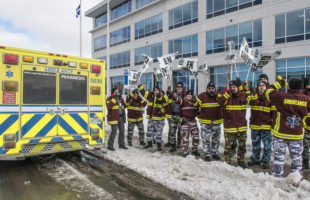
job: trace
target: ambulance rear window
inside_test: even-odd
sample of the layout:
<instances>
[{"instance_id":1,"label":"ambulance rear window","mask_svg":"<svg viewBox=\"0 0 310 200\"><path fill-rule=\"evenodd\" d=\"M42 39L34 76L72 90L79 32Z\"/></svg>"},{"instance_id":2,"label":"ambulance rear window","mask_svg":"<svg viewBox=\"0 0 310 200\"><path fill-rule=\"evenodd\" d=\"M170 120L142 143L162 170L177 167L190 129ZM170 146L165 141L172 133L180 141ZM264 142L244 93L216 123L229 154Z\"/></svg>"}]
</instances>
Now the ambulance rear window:
<instances>
[{"instance_id":1,"label":"ambulance rear window","mask_svg":"<svg viewBox=\"0 0 310 200\"><path fill-rule=\"evenodd\" d=\"M66 74L60 74L59 87L59 103L62 104L87 104L87 77L85 76L74 75Z\"/></svg>"},{"instance_id":2,"label":"ambulance rear window","mask_svg":"<svg viewBox=\"0 0 310 200\"><path fill-rule=\"evenodd\" d=\"M29 71L24 71L23 78L23 104L56 104L56 74L54 73L37 72Z\"/></svg>"}]
</instances>

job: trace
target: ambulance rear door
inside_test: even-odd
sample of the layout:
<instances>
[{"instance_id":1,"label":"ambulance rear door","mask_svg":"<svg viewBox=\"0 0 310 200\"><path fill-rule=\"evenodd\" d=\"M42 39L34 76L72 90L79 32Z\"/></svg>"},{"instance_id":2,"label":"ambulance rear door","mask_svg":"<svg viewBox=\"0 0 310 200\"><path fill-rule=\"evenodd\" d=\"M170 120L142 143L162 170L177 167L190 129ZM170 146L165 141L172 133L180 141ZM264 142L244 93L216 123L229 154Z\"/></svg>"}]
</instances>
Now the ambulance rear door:
<instances>
[{"instance_id":1,"label":"ambulance rear door","mask_svg":"<svg viewBox=\"0 0 310 200\"><path fill-rule=\"evenodd\" d=\"M89 130L89 125L88 127L89 119L88 88L88 80L89 74L87 70L82 70L70 69L69 73L61 73L64 72L69 72L63 68L59 74L58 97L59 95L58 113L59 111L58 120L58 135L63 136L75 136L84 135L88 134Z\"/></svg>"},{"instance_id":2,"label":"ambulance rear door","mask_svg":"<svg viewBox=\"0 0 310 200\"><path fill-rule=\"evenodd\" d=\"M40 141L40 138L49 137L53 137L57 135L57 95L56 91L57 79L57 73L49 72L45 72L45 67L41 66L27 65L22 65L22 73L21 106L21 139L36 138Z\"/></svg>"}]
</instances>

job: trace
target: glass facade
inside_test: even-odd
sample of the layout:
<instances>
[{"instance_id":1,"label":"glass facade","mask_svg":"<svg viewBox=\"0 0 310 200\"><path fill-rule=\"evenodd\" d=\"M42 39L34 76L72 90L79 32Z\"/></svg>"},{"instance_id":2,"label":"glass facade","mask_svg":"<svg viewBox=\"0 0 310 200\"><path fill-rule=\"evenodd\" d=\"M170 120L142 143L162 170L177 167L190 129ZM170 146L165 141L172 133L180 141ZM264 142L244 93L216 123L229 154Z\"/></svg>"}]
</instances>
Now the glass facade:
<instances>
[{"instance_id":1,"label":"glass facade","mask_svg":"<svg viewBox=\"0 0 310 200\"><path fill-rule=\"evenodd\" d=\"M163 30L163 23L162 14L160 14L144 20L143 20L135 24L135 38L136 40L142 38L159 33L161 33Z\"/></svg>"},{"instance_id":2,"label":"glass facade","mask_svg":"<svg viewBox=\"0 0 310 200\"><path fill-rule=\"evenodd\" d=\"M177 82L183 82L183 88L186 90L192 89L194 90L195 81L191 75L190 72L186 71L173 71L173 89L177 87L176 86ZM197 80L197 83L196 94L198 94L198 90L199 80Z\"/></svg>"},{"instance_id":3,"label":"glass facade","mask_svg":"<svg viewBox=\"0 0 310 200\"><path fill-rule=\"evenodd\" d=\"M128 67L130 66L130 51L126 51L124 52L123 52L115 54L111 54L110 57L110 69L115 69L119 68Z\"/></svg>"},{"instance_id":4,"label":"glass facade","mask_svg":"<svg viewBox=\"0 0 310 200\"><path fill-rule=\"evenodd\" d=\"M148 91L152 91L153 87L153 73L146 73L142 74L141 80L140 78L141 83L146 90Z\"/></svg>"},{"instance_id":5,"label":"glass facade","mask_svg":"<svg viewBox=\"0 0 310 200\"><path fill-rule=\"evenodd\" d=\"M206 0L206 7L207 13L206 17L207 19L210 18L226 14L232 12L257 5L262 4L262 0Z\"/></svg>"},{"instance_id":6,"label":"glass facade","mask_svg":"<svg viewBox=\"0 0 310 200\"><path fill-rule=\"evenodd\" d=\"M107 13L105 13L95 18L95 28L99 27L107 23Z\"/></svg>"},{"instance_id":7,"label":"glass facade","mask_svg":"<svg viewBox=\"0 0 310 200\"><path fill-rule=\"evenodd\" d=\"M111 9L111 20L114 20L131 12L132 4L131 0L127 1L125 1L125 2Z\"/></svg>"},{"instance_id":8,"label":"glass facade","mask_svg":"<svg viewBox=\"0 0 310 200\"><path fill-rule=\"evenodd\" d=\"M275 16L275 44L298 41L302 40L306 40L310 39L310 8L307 9L299 10Z\"/></svg>"},{"instance_id":9,"label":"glass facade","mask_svg":"<svg viewBox=\"0 0 310 200\"><path fill-rule=\"evenodd\" d=\"M310 78L310 57L304 58L306 57L301 57L303 58L294 58L286 59L276 60L276 76L280 75L286 79L288 81L289 81L293 78L302 79L308 77L306 78Z\"/></svg>"},{"instance_id":10,"label":"glass facade","mask_svg":"<svg viewBox=\"0 0 310 200\"><path fill-rule=\"evenodd\" d=\"M111 77L111 88L117 87L119 89L123 90L124 86L124 76L114 76L116 77Z\"/></svg>"},{"instance_id":11,"label":"glass facade","mask_svg":"<svg viewBox=\"0 0 310 200\"><path fill-rule=\"evenodd\" d=\"M104 57L95 58L97 59L106 61L105 62L105 69L107 69L107 56L102 56Z\"/></svg>"},{"instance_id":12,"label":"glass facade","mask_svg":"<svg viewBox=\"0 0 310 200\"><path fill-rule=\"evenodd\" d=\"M263 20L259 19L257 20L222 28L211 31L206 32L206 54L210 54L223 52L225 51L227 47L227 43L232 40L235 44L235 48L238 49L240 46L244 37L246 38L248 43L250 47L257 47L262 46L262 21Z\"/></svg>"},{"instance_id":13,"label":"glass facade","mask_svg":"<svg viewBox=\"0 0 310 200\"><path fill-rule=\"evenodd\" d=\"M198 0L196 0L191 2L175 8L169 10L169 30L187 25L197 22L198 22Z\"/></svg>"},{"instance_id":14,"label":"glass facade","mask_svg":"<svg viewBox=\"0 0 310 200\"><path fill-rule=\"evenodd\" d=\"M106 48L107 46L107 35L102 35L104 36L101 36L97 38L95 38L94 43L94 50L95 52Z\"/></svg>"},{"instance_id":15,"label":"glass facade","mask_svg":"<svg viewBox=\"0 0 310 200\"><path fill-rule=\"evenodd\" d=\"M128 26L123 28L110 33L110 46L112 47L120 44L125 43L130 41L130 26Z\"/></svg>"},{"instance_id":16,"label":"glass facade","mask_svg":"<svg viewBox=\"0 0 310 200\"><path fill-rule=\"evenodd\" d=\"M224 91L224 88L227 88L230 78L231 66L221 66L217 67L210 67L210 76L211 80L215 83L216 88L220 91ZM243 83L246 79L248 72L249 67L245 64L238 64L237 67L237 73L239 73L239 78ZM254 87L257 87L258 79L260 74L262 74L262 68L254 73ZM251 88L253 83L253 76L252 72L250 72L248 78L249 83L249 87ZM233 79L236 79L236 72L234 67L233 70Z\"/></svg>"},{"instance_id":17,"label":"glass facade","mask_svg":"<svg viewBox=\"0 0 310 200\"><path fill-rule=\"evenodd\" d=\"M179 38L174 40L170 40L169 43L169 53L174 53L178 52L177 56L175 57L177 58L184 57L182 58L198 56L198 34L194 34L196 35L185 36L187 37Z\"/></svg>"},{"instance_id":18,"label":"glass facade","mask_svg":"<svg viewBox=\"0 0 310 200\"><path fill-rule=\"evenodd\" d=\"M157 0L136 0L136 9L143 7Z\"/></svg>"},{"instance_id":19,"label":"glass facade","mask_svg":"<svg viewBox=\"0 0 310 200\"><path fill-rule=\"evenodd\" d=\"M154 62L156 62L158 61L157 58L162 56L162 43L157 43L152 45L139 48L135 49L135 65L139 65L143 64L144 59L143 58L141 55L141 54L145 54L145 55L149 56L154 59Z\"/></svg>"}]
</instances>

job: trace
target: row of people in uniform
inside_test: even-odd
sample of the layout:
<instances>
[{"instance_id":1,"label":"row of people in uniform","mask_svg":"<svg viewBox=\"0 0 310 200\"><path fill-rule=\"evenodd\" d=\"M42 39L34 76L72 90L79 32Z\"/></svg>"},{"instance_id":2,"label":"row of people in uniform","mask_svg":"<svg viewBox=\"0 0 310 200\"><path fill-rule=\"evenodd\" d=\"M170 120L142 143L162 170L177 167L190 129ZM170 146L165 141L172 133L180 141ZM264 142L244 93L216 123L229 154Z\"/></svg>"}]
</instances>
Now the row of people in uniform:
<instances>
[{"instance_id":1,"label":"row of people in uniform","mask_svg":"<svg viewBox=\"0 0 310 200\"><path fill-rule=\"evenodd\" d=\"M156 85L152 91L146 91L140 81L137 90L131 91L125 101L116 87L111 90L112 95L107 99L108 121L112 128L108 143L108 149L113 151L114 138L119 128L119 148L126 149L124 138L125 108L127 108L128 134L127 139L128 145L132 146L133 127L138 126L140 144L147 148L152 148L154 140L158 151L162 151L162 135L166 118L169 125L168 141L164 147L171 147L170 152L175 152L180 146L184 157L189 156L189 138L192 137L192 146L191 153L196 156L200 156L198 151L199 139L199 131L196 118L198 117L205 161L220 160L219 151L221 132L221 124L223 124L225 142L224 159L229 164L238 146L237 156L238 165L244 168L255 165L260 165L268 170L273 146L274 154L274 160L272 170L272 176L282 177L286 148L288 147L291 157L291 172L299 171L302 175L303 166L309 169L310 115L308 121L307 117L310 110L310 83L305 81L305 89L303 89L303 80L292 79L289 84L288 93L278 91L288 83L282 79L269 86L268 75L262 74L259 79L258 88L250 94L247 85L238 80L234 80L229 83L229 89L225 89L224 93L217 92L214 82L208 82L206 91L195 97L192 90L185 91L182 82L178 82L174 91L167 91L165 95ZM251 105L251 113L250 124L252 144L252 152L251 161L246 164L245 160L247 133L247 124L246 115L247 105ZM146 144L144 139L143 109L147 105L147 125ZM261 141L264 147L261 157Z\"/></svg>"}]
</instances>

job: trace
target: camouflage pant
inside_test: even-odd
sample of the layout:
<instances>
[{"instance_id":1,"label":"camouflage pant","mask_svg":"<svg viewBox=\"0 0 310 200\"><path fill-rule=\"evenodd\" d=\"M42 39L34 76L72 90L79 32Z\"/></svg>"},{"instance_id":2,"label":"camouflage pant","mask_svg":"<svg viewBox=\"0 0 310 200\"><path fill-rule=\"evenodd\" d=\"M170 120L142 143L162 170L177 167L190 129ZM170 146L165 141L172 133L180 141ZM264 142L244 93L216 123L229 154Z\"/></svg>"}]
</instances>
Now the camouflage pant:
<instances>
[{"instance_id":1,"label":"camouflage pant","mask_svg":"<svg viewBox=\"0 0 310 200\"><path fill-rule=\"evenodd\" d=\"M192 140L192 151L196 151L198 150L199 140L199 133L196 120L192 120L194 121L186 121L184 125L183 124L181 128L182 138L182 149L183 153L188 153L189 141L189 137L191 134Z\"/></svg>"},{"instance_id":2,"label":"camouflage pant","mask_svg":"<svg viewBox=\"0 0 310 200\"><path fill-rule=\"evenodd\" d=\"M271 144L272 140L272 136L270 130L253 130L251 131L252 147L252 154L251 159L254 161L260 161L265 163L269 163L272 151L272 147ZM261 148L261 142L262 142L264 146L263 155L261 159L260 160Z\"/></svg>"},{"instance_id":3,"label":"camouflage pant","mask_svg":"<svg viewBox=\"0 0 310 200\"><path fill-rule=\"evenodd\" d=\"M274 159L272 170L272 175L276 177L283 177L284 170L283 170L286 152L286 147L288 147L290 153L291 161L291 172L294 172L299 171L302 176L302 160L303 144L303 140L290 140L273 137L273 138Z\"/></svg>"},{"instance_id":4,"label":"camouflage pant","mask_svg":"<svg viewBox=\"0 0 310 200\"><path fill-rule=\"evenodd\" d=\"M306 130L304 137L303 143L304 147L304 150L302 155L303 159L303 162L306 163L308 162L308 166L310 163L309 164L310 154L310 131Z\"/></svg>"},{"instance_id":5,"label":"camouflage pant","mask_svg":"<svg viewBox=\"0 0 310 200\"><path fill-rule=\"evenodd\" d=\"M165 123L165 120L156 120L148 119L147 132L147 141L153 141L153 138L156 142L161 143L162 141L162 134Z\"/></svg>"},{"instance_id":6,"label":"camouflage pant","mask_svg":"<svg viewBox=\"0 0 310 200\"><path fill-rule=\"evenodd\" d=\"M220 125L201 124L201 135L203 143L203 148L205 155L206 156L218 155L218 150L220 142L220 131L221 133ZM212 138L212 142L211 140Z\"/></svg>"},{"instance_id":7,"label":"camouflage pant","mask_svg":"<svg viewBox=\"0 0 310 200\"><path fill-rule=\"evenodd\" d=\"M239 162L244 161L244 157L246 152L246 143L247 137L246 132L230 133L226 133L226 132L224 133L225 139L225 150L224 148L225 161L228 163L230 163L232 155L232 145L234 142L234 138L237 137L239 146L238 147L237 158Z\"/></svg>"},{"instance_id":8,"label":"camouflage pant","mask_svg":"<svg viewBox=\"0 0 310 200\"><path fill-rule=\"evenodd\" d=\"M132 140L133 132L136 124L137 128L138 126L139 136L139 140L140 142L144 141L144 128L143 121L139 122L129 122L128 120L128 133L127 137L128 143L132 143Z\"/></svg>"},{"instance_id":9,"label":"camouflage pant","mask_svg":"<svg viewBox=\"0 0 310 200\"><path fill-rule=\"evenodd\" d=\"M181 125L179 120L180 116L178 115L172 115L172 118L170 119L168 119L169 126L168 139L168 143L175 145L176 143L176 136L179 144L181 140ZM177 132L177 136L176 134Z\"/></svg>"}]
</instances>

